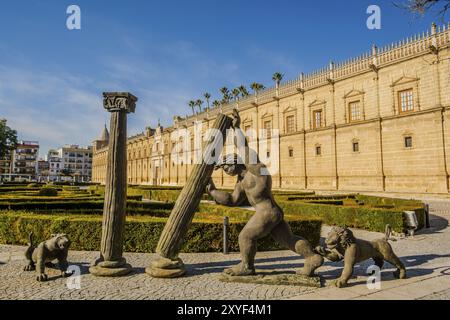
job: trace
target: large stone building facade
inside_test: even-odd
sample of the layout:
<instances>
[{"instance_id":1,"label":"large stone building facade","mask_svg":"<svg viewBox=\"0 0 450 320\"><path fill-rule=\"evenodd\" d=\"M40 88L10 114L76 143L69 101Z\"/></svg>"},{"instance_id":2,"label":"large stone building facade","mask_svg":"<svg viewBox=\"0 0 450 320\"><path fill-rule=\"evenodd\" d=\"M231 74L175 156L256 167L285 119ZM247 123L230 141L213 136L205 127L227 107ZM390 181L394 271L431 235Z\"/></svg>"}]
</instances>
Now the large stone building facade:
<instances>
[{"instance_id":1,"label":"large stone building facade","mask_svg":"<svg viewBox=\"0 0 450 320\"><path fill-rule=\"evenodd\" d=\"M241 127L246 131L256 130L252 140L256 150L261 154L261 147L265 142L265 134L258 134L262 129L273 130L278 129L280 134L277 138L279 170L273 177L273 188L290 189L432 193L449 193L450 141L450 26L434 26L427 32L381 48L373 46L371 52L341 63L332 63L327 67L247 97L188 118L175 117L173 125L167 128L146 129L145 133L128 138L128 180L129 184L183 185L192 169L192 163L175 163L173 156L174 143L173 134L177 129L184 128L192 132L196 121L202 121L204 128L210 127L219 111L229 115L234 108L238 108L242 121ZM106 174L107 140L94 141L93 170L93 181L104 183ZM236 178L226 177L220 169L213 174L217 186L232 187Z\"/></svg>"}]
</instances>

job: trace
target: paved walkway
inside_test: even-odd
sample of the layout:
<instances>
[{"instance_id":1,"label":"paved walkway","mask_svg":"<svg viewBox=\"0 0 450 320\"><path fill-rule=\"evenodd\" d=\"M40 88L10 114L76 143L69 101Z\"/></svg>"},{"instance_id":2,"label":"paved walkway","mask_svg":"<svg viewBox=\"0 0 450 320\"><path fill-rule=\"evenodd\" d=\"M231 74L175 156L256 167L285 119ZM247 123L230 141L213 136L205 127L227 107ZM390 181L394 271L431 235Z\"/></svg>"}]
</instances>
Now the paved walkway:
<instances>
[{"instance_id":1,"label":"paved walkway","mask_svg":"<svg viewBox=\"0 0 450 320\"><path fill-rule=\"evenodd\" d=\"M367 278L366 271L371 262L366 262L355 269L355 278L350 280L349 288L340 289L330 286L331 281L339 276L342 269L342 263L326 263L319 271L325 280L325 288L315 288L229 283L222 283L217 278L224 268L235 264L240 260L237 254L224 255L215 253L201 254L181 254L182 258L188 266L189 276L178 279L154 279L144 273L144 269L157 256L153 254L124 254L134 268L132 275L120 278L98 278L88 273L88 266L99 254L95 252L87 252L71 251L69 258L71 264L80 268L81 276L61 279L56 271L49 270L50 281L43 283L35 282L34 273L21 271L25 262L23 255L24 247L0 245L0 299L183 299L362 299L450 299L450 229L447 224L450 217L450 201L430 200L432 228L418 233L415 237L392 242L393 247L407 267L408 280L395 280L392 275L393 268L387 265L382 273L381 290L369 290L366 285ZM302 265L303 260L289 251L257 253L257 268L288 272L293 272ZM380 233L355 230L355 236L368 240L382 237ZM328 233L329 227L323 227L323 234ZM77 278L80 282L77 289Z\"/></svg>"}]
</instances>

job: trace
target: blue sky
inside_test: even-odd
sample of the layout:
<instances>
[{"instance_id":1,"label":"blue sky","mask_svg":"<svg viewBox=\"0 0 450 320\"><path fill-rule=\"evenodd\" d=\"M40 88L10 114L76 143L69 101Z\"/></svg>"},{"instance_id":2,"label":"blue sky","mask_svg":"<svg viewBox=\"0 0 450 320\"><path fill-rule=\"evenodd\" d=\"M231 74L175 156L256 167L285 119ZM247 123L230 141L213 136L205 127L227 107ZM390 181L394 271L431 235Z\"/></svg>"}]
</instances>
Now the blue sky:
<instances>
[{"instance_id":1,"label":"blue sky","mask_svg":"<svg viewBox=\"0 0 450 320\"><path fill-rule=\"evenodd\" d=\"M256 81L271 87L271 75L276 71L283 73L286 80L296 78L300 72L308 72L327 65L330 60L338 61L359 55L369 50L372 43L383 45L428 29L432 21L442 22L434 13L418 19L394 6L390 0L375 1L355 0L336 1L332 0L315 1L283 0L272 1L238 0L217 1L213 0L166 1L138 0L117 1L95 0L28 0L3 1L0 16L0 117L7 118L9 125L18 130L19 138L41 142L41 157L51 148L69 144L87 145L98 136L109 115L102 109L101 92L106 91L130 91L139 98L136 113L129 117L129 135L141 132L147 126L155 127L159 117L163 125L170 125L174 115L185 115L190 112L187 104L188 100L200 98L205 91L212 93L214 98L219 98L218 89L223 86L231 88ZM81 7L82 29L70 31L66 28L66 9L72 3ZM380 5L382 12L382 30L368 30L366 8L372 4Z\"/></svg>"}]
</instances>

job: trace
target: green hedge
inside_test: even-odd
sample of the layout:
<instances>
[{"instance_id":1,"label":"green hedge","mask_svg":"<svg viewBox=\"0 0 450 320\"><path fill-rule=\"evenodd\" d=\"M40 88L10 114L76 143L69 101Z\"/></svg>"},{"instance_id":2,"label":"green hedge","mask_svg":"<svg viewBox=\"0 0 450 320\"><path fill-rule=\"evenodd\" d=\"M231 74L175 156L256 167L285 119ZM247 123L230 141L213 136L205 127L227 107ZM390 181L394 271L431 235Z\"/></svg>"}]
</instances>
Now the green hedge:
<instances>
[{"instance_id":1,"label":"green hedge","mask_svg":"<svg viewBox=\"0 0 450 320\"><path fill-rule=\"evenodd\" d=\"M330 225L345 225L349 227L364 229L371 231L384 232L386 224L390 224L395 232L405 232L405 218L403 210L394 210L365 207L360 207L340 206L319 204L296 202L282 202L278 204L282 207L285 214L294 215L298 215L305 219L314 217L322 219L323 223ZM424 216L425 215L423 206L409 209L415 211L420 224L418 228L423 228Z\"/></svg>"},{"instance_id":2,"label":"green hedge","mask_svg":"<svg viewBox=\"0 0 450 320\"><path fill-rule=\"evenodd\" d=\"M41 185L37 183L29 183L27 186L27 188L34 188L42 186Z\"/></svg>"},{"instance_id":3,"label":"green hedge","mask_svg":"<svg viewBox=\"0 0 450 320\"><path fill-rule=\"evenodd\" d=\"M102 209L104 202L101 198L101 200L86 200L82 201L74 200L69 201L59 200L44 202L40 201L12 202L0 201L0 209L17 210L26 210L41 211L63 209L71 210L72 209ZM127 200L127 207L131 212L135 209L149 210L156 209L161 209L172 210L174 203L156 203Z\"/></svg>"},{"instance_id":4,"label":"green hedge","mask_svg":"<svg viewBox=\"0 0 450 320\"><path fill-rule=\"evenodd\" d=\"M87 250L92 251L99 250L101 234L101 217L63 215L57 216L32 214L25 212L13 213L0 210L0 243L22 245L26 245L28 241L28 233L33 232L36 243L49 238L52 233L67 233L72 241L71 250ZM124 250L128 252L154 252L161 233L167 219L159 218L128 218L125 227ZM182 248L182 252L222 252L222 241L223 227L220 219L213 221L194 219ZM321 226L321 221L315 219L305 220L288 221L294 233L302 236L309 240L314 246L319 243ZM229 232L229 247L231 251L238 252L238 235L244 226L246 221L231 221ZM280 249L271 238L267 237L258 241L258 250L262 251Z\"/></svg>"},{"instance_id":5,"label":"green hedge","mask_svg":"<svg viewBox=\"0 0 450 320\"><path fill-rule=\"evenodd\" d=\"M50 197L54 197L58 195L58 190L54 188L48 187L44 187L40 189L37 194L39 196Z\"/></svg>"},{"instance_id":6,"label":"green hedge","mask_svg":"<svg viewBox=\"0 0 450 320\"><path fill-rule=\"evenodd\" d=\"M390 198L370 196L360 195L356 195L356 200L361 203L365 205L374 206L390 206L407 208L414 207L419 207L423 206L423 202L416 200L408 200L404 199Z\"/></svg>"},{"instance_id":7,"label":"green hedge","mask_svg":"<svg viewBox=\"0 0 450 320\"><path fill-rule=\"evenodd\" d=\"M332 196L291 196L286 199L289 201L323 201L327 201L352 199L356 199L356 195L334 195Z\"/></svg>"},{"instance_id":8,"label":"green hedge","mask_svg":"<svg viewBox=\"0 0 450 320\"><path fill-rule=\"evenodd\" d=\"M22 191L26 192L33 191L38 191L42 188L38 187L29 187L20 186L16 187L10 186L6 186L8 187L0 187L0 193L6 193Z\"/></svg>"},{"instance_id":9,"label":"green hedge","mask_svg":"<svg viewBox=\"0 0 450 320\"><path fill-rule=\"evenodd\" d=\"M128 188L127 193L129 195L142 195L143 198L155 201L168 202L175 202L179 196L181 192L181 188L176 188L174 187L169 189L159 188L137 187L131 187L133 188ZM203 194L202 199L205 200L210 200L212 199L208 194Z\"/></svg>"},{"instance_id":10,"label":"green hedge","mask_svg":"<svg viewBox=\"0 0 450 320\"><path fill-rule=\"evenodd\" d=\"M63 196L60 194L56 197L39 197L35 195L30 195L8 196L0 196L0 204L5 203L16 203L25 202L34 203L41 202L60 201L58 202L67 201L79 202L90 201L99 201L103 200L103 197L97 196L81 195L77 195ZM132 198L127 198L130 200L136 200L138 199Z\"/></svg>"}]
</instances>

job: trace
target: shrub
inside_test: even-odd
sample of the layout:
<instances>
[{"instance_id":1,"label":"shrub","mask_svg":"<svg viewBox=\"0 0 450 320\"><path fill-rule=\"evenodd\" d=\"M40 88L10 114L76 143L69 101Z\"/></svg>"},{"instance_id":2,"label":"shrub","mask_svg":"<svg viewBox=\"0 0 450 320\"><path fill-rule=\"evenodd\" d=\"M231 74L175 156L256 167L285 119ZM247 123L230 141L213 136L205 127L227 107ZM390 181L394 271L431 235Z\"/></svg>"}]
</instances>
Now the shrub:
<instances>
[{"instance_id":1,"label":"shrub","mask_svg":"<svg viewBox=\"0 0 450 320\"><path fill-rule=\"evenodd\" d=\"M33 232L36 243L49 238L52 233L67 233L72 241L71 250L99 250L100 245L102 221L100 216L94 217L90 216L60 215L56 216L46 215L36 215L25 212L14 213L3 211L0 215L0 243L27 245L29 232ZM161 218L138 217L134 218L128 217L125 225L124 244L124 250L128 252L154 252L158 241L167 219ZM182 252L220 252L222 248L222 239L223 229L221 219L210 221L195 218L191 225L182 248ZM318 219L304 220L297 219L289 222L294 233L301 235L310 241L314 245L319 244L321 223ZM229 247L231 251L238 251L238 235L244 226L246 222L231 219L229 229ZM258 241L258 251L280 249L269 236Z\"/></svg>"},{"instance_id":2,"label":"shrub","mask_svg":"<svg viewBox=\"0 0 450 320\"><path fill-rule=\"evenodd\" d=\"M57 189L49 187L43 187L38 191L38 195L40 196L53 197L58 195L58 193Z\"/></svg>"},{"instance_id":3,"label":"shrub","mask_svg":"<svg viewBox=\"0 0 450 320\"><path fill-rule=\"evenodd\" d=\"M27 188L34 188L39 187L41 186L37 183L29 183L27 186Z\"/></svg>"}]
</instances>

